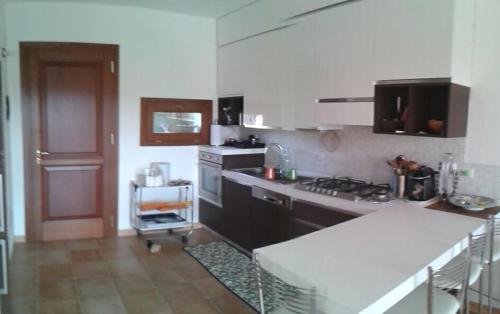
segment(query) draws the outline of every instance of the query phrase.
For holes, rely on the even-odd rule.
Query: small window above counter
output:
[[[374,133],[435,137],[466,137],[469,95],[469,88],[452,82],[449,78],[439,78],[436,79],[393,80],[379,81],[375,86],[375,98]]]
[[[140,142],[141,146],[201,145],[209,144],[210,125],[212,118],[212,101],[199,99],[178,99],[156,98],[141,98],[141,135]]]

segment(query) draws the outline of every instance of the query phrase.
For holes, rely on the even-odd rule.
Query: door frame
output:
[[[111,118],[106,123],[103,137],[110,131],[110,140],[114,141],[114,144],[103,147],[108,170],[103,176],[102,193],[108,195],[104,201],[102,215],[104,237],[113,237],[117,235],[118,194],[118,103],[119,81],[119,46],[111,44],[77,43],[58,42],[19,42],[20,54],[21,92],[24,167],[25,229],[26,242],[42,241],[42,229],[41,196],[41,185],[40,167],[34,162],[34,158],[39,140],[40,132],[36,133],[40,124],[38,97],[32,97],[39,93],[31,77],[39,75],[38,71],[31,68],[37,50],[43,48],[71,49],[84,48],[101,48],[105,53],[105,59],[110,62],[110,71],[114,74],[108,82],[112,88],[111,96],[105,102],[106,110],[110,110]],[[33,182],[33,178],[40,178],[39,184]]]

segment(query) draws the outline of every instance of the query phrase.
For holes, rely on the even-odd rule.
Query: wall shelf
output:
[[[437,79],[400,80],[378,81],[375,87],[375,98],[374,133],[431,137],[465,137],[466,133],[469,95],[469,87],[452,83],[449,78]]]

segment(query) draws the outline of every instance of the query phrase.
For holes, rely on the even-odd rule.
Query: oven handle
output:
[[[206,166],[212,168],[217,169],[221,171],[222,171],[222,165],[206,161],[202,160],[200,160],[199,163],[200,166]]]

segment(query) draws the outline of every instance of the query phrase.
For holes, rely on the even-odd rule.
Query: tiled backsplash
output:
[[[465,138],[451,139],[431,138],[374,134],[371,127],[360,127],[348,126],[339,131],[327,131],[334,132],[333,136],[327,132],[309,131],[293,131],[246,129],[240,129],[242,138],[254,133],[263,142],[269,143],[276,142],[290,147],[292,165],[297,169],[331,174],[338,176],[350,176],[362,179],[383,183],[392,181],[392,171],[385,161],[401,154],[420,163],[436,169],[444,153],[452,153],[458,162],[460,168],[474,168],[474,178],[460,178],[458,192],[482,195],[500,199],[500,167],[464,163]],[[333,152],[329,151],[324,143],[336,144]],[[331,139],[336,136],[336,140]]]

